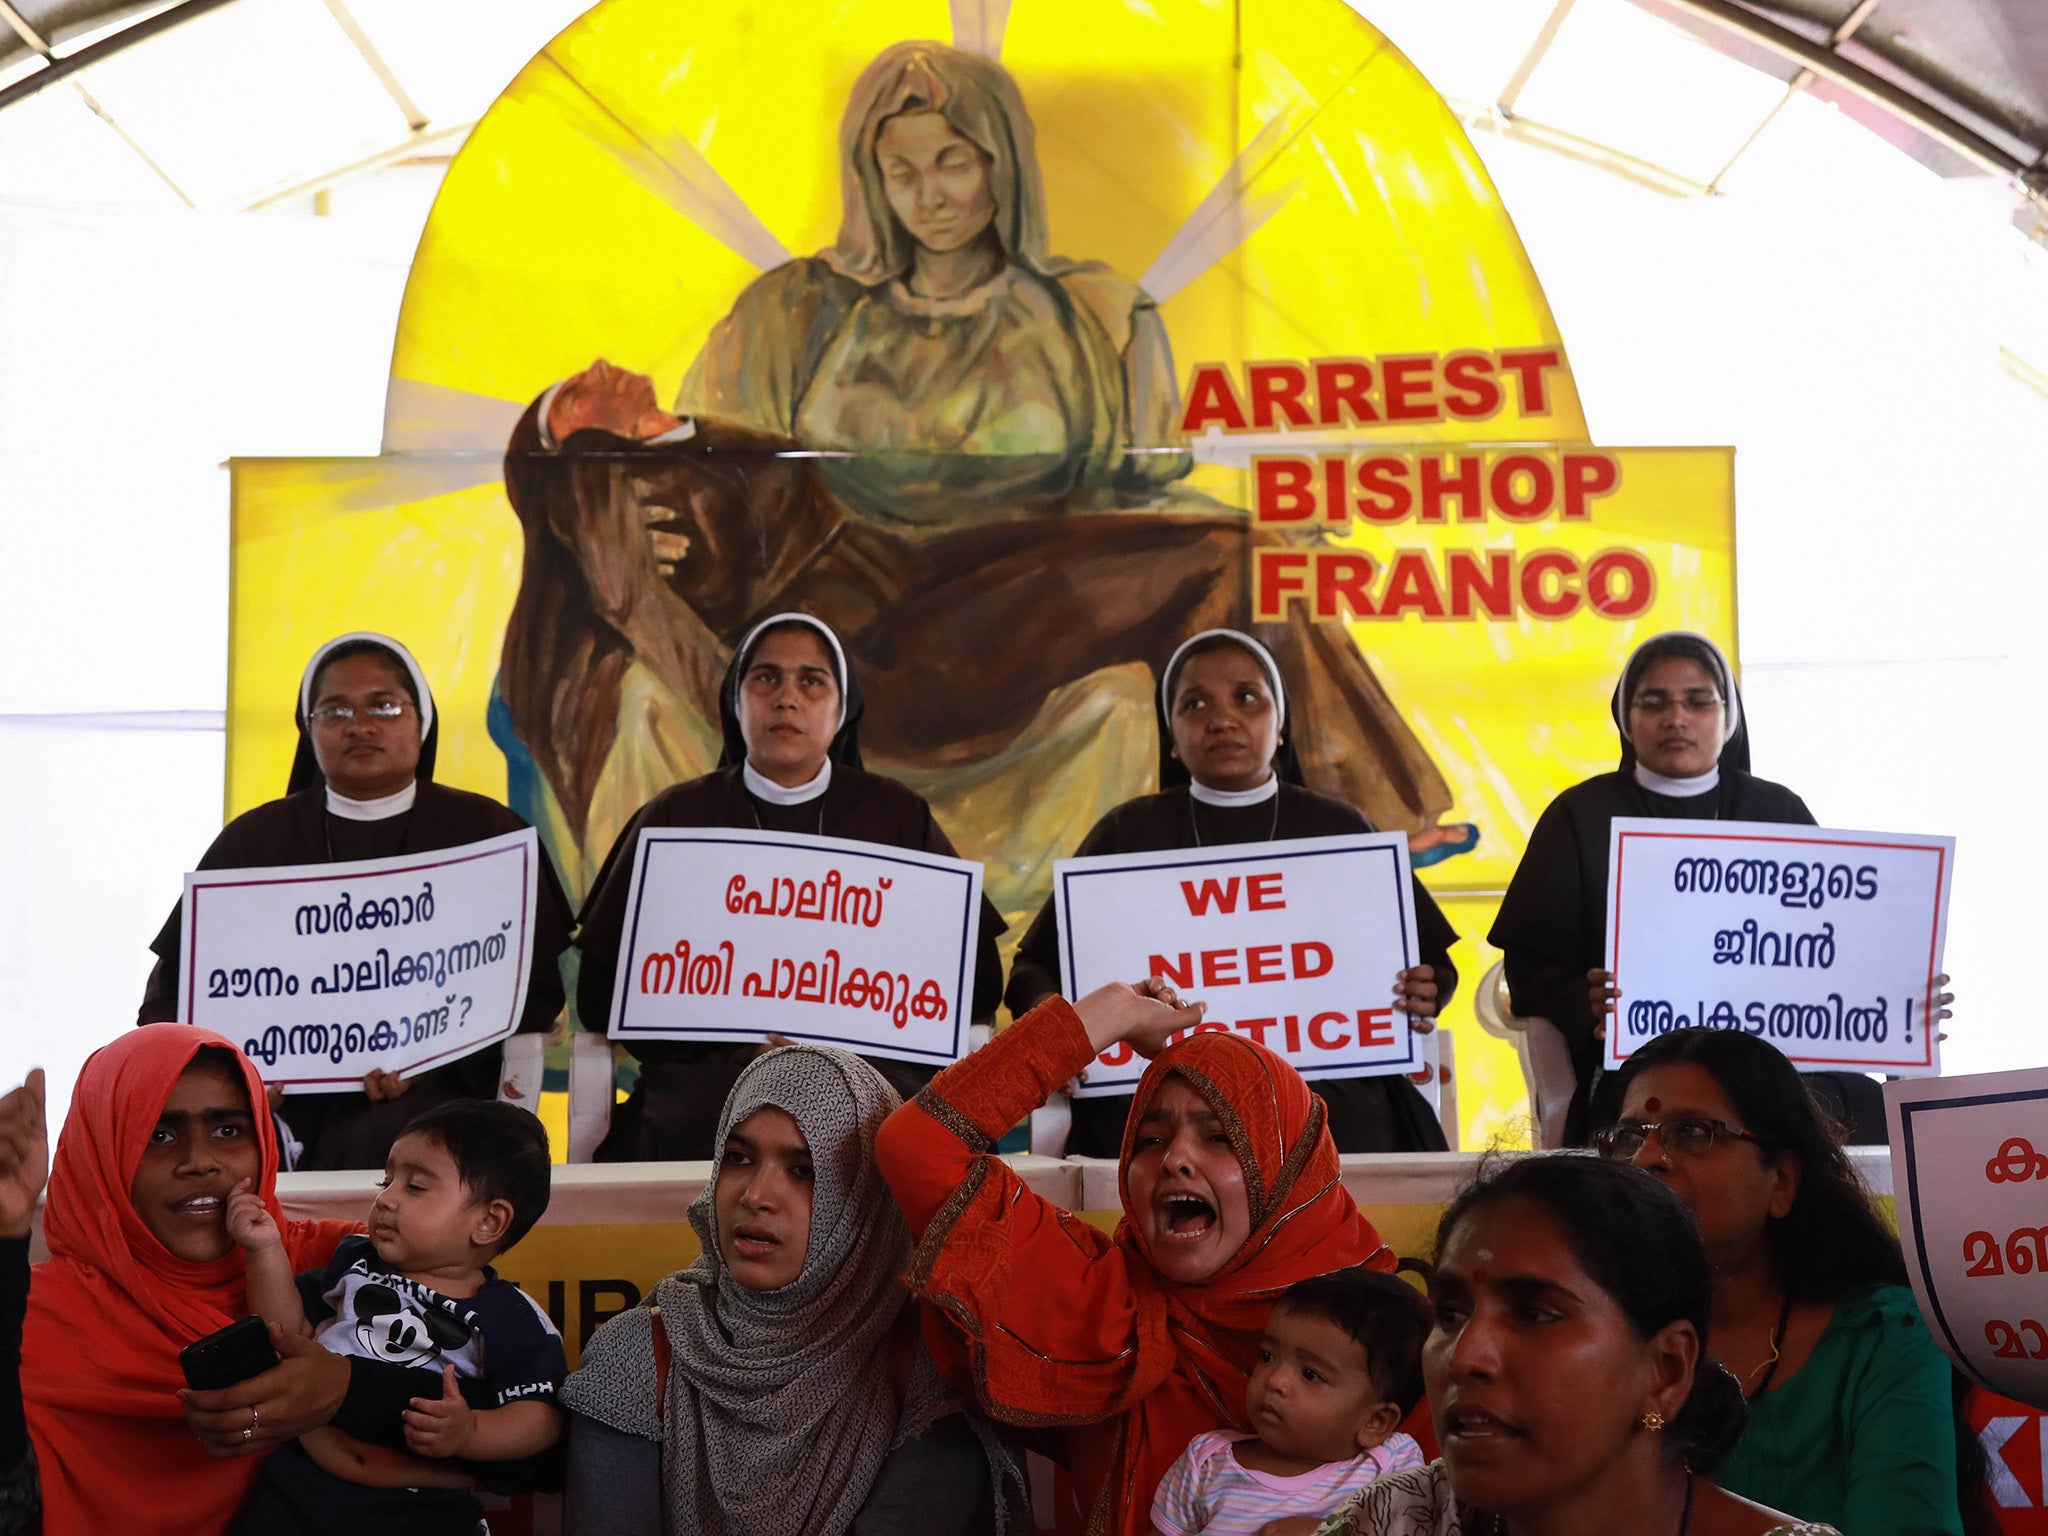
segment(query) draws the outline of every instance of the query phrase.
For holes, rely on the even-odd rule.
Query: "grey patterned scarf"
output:
[[[670,1343],[672,1359],[660,1426],[650,1425],[652,1358],[645,1308],[622,1316],[595,1337],[562,1396],[573,1411],[662,1439],[665,1531],[679,1536],[840,1536],[851,1525],[892,1446],[921,1432],[943,1408],[935,1379],[924,1369],[899,1410],[885,1354],[908,1294],[897,1281],[908,1260],[911,1236],[874,1163],[876,1135],[899,1098],[874,1069],[854,1055],[826,1047],[798,1046],[769,1051],[747,1067],[728,1098],[716,1135],[719,1148],[732,1128],[763,1107],[781,1108],[795,1120],[812,1152],[814,1177],[809,1244],[798,1279],[775,1291],[751,1292],[726,1272],[717,1243],[714,1178],[688,1213],[704,1250],[694,1265],[661,1281],[649,1298]]]

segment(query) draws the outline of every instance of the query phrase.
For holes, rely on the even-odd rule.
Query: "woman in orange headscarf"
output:
[[[884,1125],[877,1150],[882,1172],[918,1239],[908,1279],[927,1306],[927,1340],[936,1358],[1000,1422],[1061,1429],[1088,1532],[1143,1536],[1157,1482],[1197,1432],[1247,1427],[1244,1391],[1272,1302],[1295,1281],[1353,1266],[1392,1270],[1396,1259],[1344,1190],[1322,1103],[1287,1062],[1245,1037],[1219,1030],[1200,1031],[1164,1050],[1170,1035],[1200,1023],[1202,1005],[1184,1006],[1156,979],[1143,987],[1107,986],[1073,1004],[1051,997],[986,1047],[944,1072]],[[994,1141],[1107,1047],[1123,1040],[1155,1060],[1137,1087],[1119,1165],[1123,1218],[1113,1238],[1032,1193],[993,1152]]]
[[[20,1378],[47,1535],[205,1536],[226,1530],[260,1469],[253,1454],[217,1459],[193,1435],[181,1397],[180,1349],[248,1314],[242,1252],[226,1237],[226,1196],[247,1180],[281,1226],[295,1271],[324,1265],[350,1223],[284,1221],[273,1191],[279,1154],[261,1080],[247,1060],[219,1035],[179,1024],[128,1032],[89,1058],[80,1075],[51,1169],[43,1226],[51,1257],[34,1268],[23,1326]],[[264,1448],[284,1426],[264,1423],[249,1409],[247,1448]]]

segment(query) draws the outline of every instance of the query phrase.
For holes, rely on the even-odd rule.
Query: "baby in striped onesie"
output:
[[[1247,1386],[1247,1411],[1255,1433],[1210,1432],[1196,1437],[1156,1490],[1150,1518],[1154,1536],[1251,1536],[1274,1519],[1326,1516],[1369,1482],[1385,1474],[1424,1465],[1419,1445],[1397,1429],[1422,1396],[1421,1347],[1433,1323],[1428,1303],[1413,1286],[1396,1276],[1351,1268],[1291,1286],[1276,1304]]]

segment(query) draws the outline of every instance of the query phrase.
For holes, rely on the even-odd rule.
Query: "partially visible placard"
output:
[[[722,828],[646,828],[636,852],[610,1020],[612,1038],[756,1042],[771,1032],[876,1056],[942,1066],[964,1055],[971,1012],[983,869],[971,861],[845,839]]]
[[[1357,834],[1201,850],[1178,850],[1060,860],[1054,874],[1065,995],[1076,998],[1105,983],[1163,976],[1185,997],[1209,1004],[1203,1029],[1236,1029],[1283,1055],[1307,1078],[1412,1072],[1420,1059],[1405,1015],[1392,1006],[1396,973],[1418,962],[1408,842],[1398,834]],[[1082,1097],[1128,1094],[1147,1064],[1121,1043],[1089,1066]]]
[[[357,1089],[372,1068],[408,1075],[469,1055],[515,1032],[525,1006],[541,855],[536,832],[528,829],[445,851],[347,863],[192,872],[184,877],[181,1019],[235,1039],[268,1081],[292,1093]]]
[[[1885,1092],[1898,1224],[1914,1292],[1938,1340],[1965,1375],[2006,1398],[2048,1409],[2048,1216],[2048,1068],[1886,1084]]]
[[[1938,1038],[1923,1017],[1934,978],[1940,973],[1954,854],[1954,838],[1832,830],[1778,824],[1615,818],[1610,839],[1607,966],[1622,994],[1606,1039],[1605,1065],[1611,1069],[1658,1035],[1693,1026],[1742,1030],[1770,1041],[1802,1068],[1938,1075]]]

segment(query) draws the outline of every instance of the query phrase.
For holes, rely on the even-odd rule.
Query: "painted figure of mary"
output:
[[[714,328],[667,412],[648,379],[601,361],[541,395],[513,435],[505,478],[527,538],[522,586],[507,633],[492,732],[511,760],[514,800],[548,835],[569,881],[580,888],[623,822],[655,791],[717,765],[716,685],[735,642],[760,615],[797,608],[830,622],[858,661],[868,697],[863,736],[870,765],[925,794],[965,856],[986,862],[988,894],[1013,921],[1042,901],[1051,867],[1109,807],[1147,789],[1156,765],[1151,666],[1197,629],[1253,628],[1291,675],[1298,747],[1311,785],[1350,801],[1382,827],[1408,831],[1420,862],[1467,845],[1470,829],[1437,825],[1452,803],[1447,785],[1345,633],[1295,614],[1282,624],[1249,624],[1250,551],[1275,533],[1188,487],[1171,350],[1156,307],[1138,286],[1101,265],[1051,256],[1032,124],[1013,78],[993,59],[927,41],[889,47],[859,77],[841,127],[843,225],[833,247],[762,274]]]

